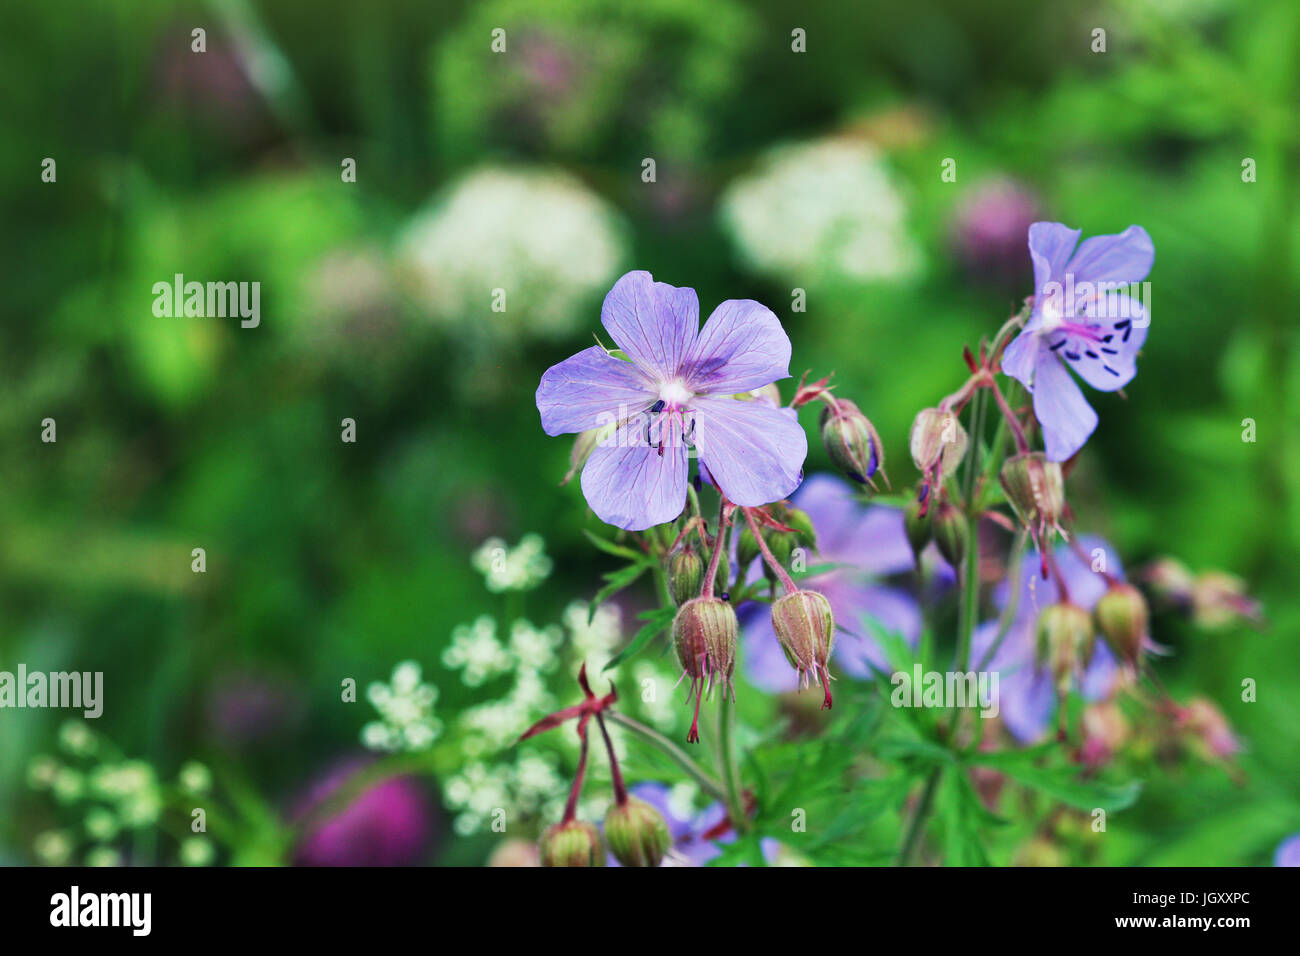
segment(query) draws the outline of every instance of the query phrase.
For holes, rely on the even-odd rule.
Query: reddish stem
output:
[[[612,742],[601,714],[597,713],[596,718],[605,743],[610,764],[612,783],[617,805],[625,806],[629,800],[627,792]]]
[[[581,745],[579,764],[565,809],[561,824],[571,823],[576,817],[577,804],[581,791],[585,774],[588,754],[588,741],[585,723],[580,725],[579,730]]]
[[[763,538],[760,529],[749,508],[743,508],[745,516],[754,535],[761,553],[769,567],[775,572],[789,594],[799,589],[795,582],[772,554],[767,544]]]

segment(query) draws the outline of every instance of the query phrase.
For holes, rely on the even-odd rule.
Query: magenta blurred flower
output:
[[[1038,222],[1029,227],[1029,247],[1035,275],[1033,312],[1019,336],[1007,346],[1002,359],[1002,371],[1024,384],[1033,394],[1034,413],[1042,428],[1047,457],[1053,461],[1066,461],[1082,447],[1097,425],[1097,416],[1068,370],[1067,365],[1093,388],[1112,392],[1126,385],[1136,374],[1136,357],[1146,337],[1150,317],[1144,304],[1121,290],[1146,278],[1154,261],[1153,241],[1142,227],[1133,225],[1120,234],[1091,237],[1076,247],[1081,232],[1058,223]]]
[[[753,300],[728,300],[720,304],[701,330],[695,290],[654,282],[649,272],[635,271],[621,277],[603,302],[602,323],[628,361],[617,358],[595,345],[546,370],[535,396],[544,430],[551,436],[609,427],[585,463],[580,484],[590,507],[604,522],[628,530],[642,530],[677,518],[685,504],[689,449],[694,447],[716,485],[735,505],[761,506],[783,498],[799,485],[808,445],[793,411],[733,397],[787,377],[792,346],[774,313]]]
[[[340,768],[330,772],[312,786],[293,818],[297,822],[310,821],[294,853],[294,864],[302,866],[409,866],[419,864],[427,858],[434,829],[434,815],[424,788],[412,778],[389,778],[368,786],[345,807],[332,810],[320,821],[311,820],[324,810],[331,797],[349,780],[368,765],[363,761],[350,761]]]
[[[1023,255],[1026,231],[1039,216],[1039,202],[1032,192],[1015,180],[1003,176],[976,184],[957,206],[951,227],[951,240],[956,258],[974,280],[1009,289],[1019,288],[1028,277]]]
[[[209,726],[214,737],[227,746],[237,749],[259,746],[284,738],[292,733],[301,721],[304,708],[300,695],[291,684],[273,676],[251,672],[230,674],[218,680],[208,700],[207,713]]]

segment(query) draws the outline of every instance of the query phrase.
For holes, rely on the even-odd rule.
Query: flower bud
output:
[[[549,827],[543,834],[539,846],[542,867],[596,867],[605,865],[605,856],[599,832],[592,824],[574,820]]]
[[[1097,602],[1093,612],[1097,627],[1118,659],[1136,667],[1139,662],[1148,631],[1149,612],[1145,599],[1139,590],[1130,583],[1115,581]]]
[[[1091,614],[1073,603],[1061,602],[1043,608],[1036,621],[1037,659],[1040,666],[1046,663],[1050,669],[1058,692],[1061,696],[1068,692],[1072,676],[1086,666],[1091,658],[1095,635]]]
[[[1158,601],[1180,607],[1187,607],[1191,604],[1195,578],[1186,566],[1176,559],[1168,556],[1157,559],[1141,570],[1140,576]]]
[[[698,742],[698,715],[701,697],[708,693],[715,681],[722,683],[724,694],[731,690],[731,679],[734,672],[738,634],[738,620],[730,602],[716,598],[696,597],[681,605],[672,624],[673,643],[684,674],[690,681],[689,696],[695,699],[695,716],[687,740],[691,743]]]
[[[905,532],[915,560],[919,568],[923,551],[932,539],[933,533],[932,516],[921,499],[913,499],[904,510],[904,524]]]
[[[833,465],[848,477],[861,485],[869,483],[876,470],[883,466],[883,447],[876,429],[852,401],[838,399],[824,408],[821,417],[821,437]]]
[[[670,833],[660,812],[644,801],[629,797],[625,804],[614,804],[606,814],[604,832],[611,851],[620,864],[626,867],[657,867],[671,844]]]
[[[1263,620],[1259,602],[1247,595],[1245,583],[1235,576],[1219,571],[1207,571],[1197,577],[1192,589],[1191,600],[1194,622],[1199,626],[1209,628],[1219,628],[1234,624],[1243,619],[1255,622]]]
[[[666,564],[666,574],[668,589],[674,603],[680,606],[691,599],[700,595],[705,570],[704,559],[692,547],[685,547],[669,555]]]
[[[1063,533],[1058,522],[1065,505],[1063,476],[1059,462],[1049,462],[1043,452],[1028,452],[1008,458],[1000,471],[1000,482],[1008,499],[1020,520],[1030,532],[1040,549],[1051,542],[1044,540],[1050,532]]]
[[[833,613],[828,600],[821,593],[802,589],[785,594],[773,603],[771,613],[774,630],[788,661],[796,670],[804,686],[808,686],[810,676],[822,682],[825,695],[822,710],[832,706],[827,665],[834,644],[835,628]]]
[[[939,507],[932,519],[934,539],[941,554],[954,568],[960,567],[970,543],[970,537],[967,519],[956,506],[946,500]]]
[[[1179,725],[1188,735],[1193,746],[1206,759],[1226,759],[1232,757],[1242,749],[1242,744],[1233,732],[1227,719],[1215,704],[1203,697],[1191,699],[1179,716]]]
[[[937,485],[941,483],[942,474],[955,468],[965,456],[968,442],[967,434],[955,412],[938,408],[927,408],[918,413],[914,421],[910,437],[910,448],[914,463],[927,480]]]

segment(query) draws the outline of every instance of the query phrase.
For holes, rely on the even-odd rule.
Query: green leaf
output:
[[[666,607],[643,612],[637,616],[639,620],[648,621],[634,636],[631,642],[602,669],[602,673],[609,671],[639,653],[652,639],[669,626],[676,612],[676,608]]]
[[[646,571],[646,565],[630,565],[617,571],[606,573],[602,578],[607,582],[591,600],[589,605],[588,624],[593,620],[596,609],[610,597],[630,585]]]
[[[584,528],[582,533],[599,549],[614,556],[639,563],[646,563],[648,558],[646,554],[626,546],[617,544],[607,539],[601,537]]]
[[[1072,766],[1047,768],[1005,761],[991,764],[1015,781],[1068,805],[1083,810],[1103,809],[1109,813],[1125,809],[1133,805],[1141,793],[1142,783],[1134,780],[1124,784],[1114,784],[1097,781],[1083,781],[1078,779],[1078,769]],[[981,765],[988,765],[982,758],[989,755],[975,755],[968,762]]]

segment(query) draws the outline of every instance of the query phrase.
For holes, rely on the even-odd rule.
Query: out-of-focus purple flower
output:
[[[631,795],[648,803],[660,812],[667,824],[673,845],[664,860],[664,866],[704,866],[722,853],[720,845],[732,843],[736,840],[735,831],[726,823],[726,811],[721,804],[715,803],[701,811],[681,808],[671,797],[671,788],[659,783],[642,783],[630,789]],[[762,851],[766,862],[770,865],[776,861],[781,849],[780,841],[769,838],[762,840]],[[607,865],[618,866],[617,862],[610,854]]]
[[[220,679],[209,697],[207,711],[209,725],[214,736],[224,745],[237,749],[259,746],[286,737],[296,728],[303,714],[303,701],[292,686],[274,677],[253,673],[236,673]]]
[[[974,280],[1009,289],[1020,287],[1028,271],[1023,255],[1026,231],[1039,215],[1039,202],[1032,192],[1015,180],[1007,177],[996,177],[975,185],[957,206],[951,228],[951,240],[957,259]]]
[[[1026,554],[1017,573],[1015,568],[994,593],[995,606],[1005,609],[1013,586],[1020,590],[1011,626],[985,669],[999,672],[1000,718],[1012,735],[1022,742],[1033,742],[1045,732],[1057,702],[1049,667],[1036,667],[1035,622],[1041,609],[1059,601],[1062,596],[1054,578],[1041,579],[1039,558]],[[1070,602],[1090,612],[1107,588],[1108,578],[1064,544],[1055,551],[1055,559],[1066,586]],[[1120,668],[1106,643],[1099,638],[1077,688],[1086,700],[1108,699],[1119,684]],[[1122,563],[1107,542],[1095,536],[1081,536],[1076,543],[1090,557],[1101,549],[1107,573],[1123,581]],[[1000,621],[995,619],[978,626],[972,640],[972,669],[988,654],[999,632]]]
[[[1286,838],[1277,847],[1274,858],[1274,865],[1278,867],[1300,867],[1300,832]]]
[[[346,806],[331,810],[319,822],[313,818],[322,813],[331,797],[367,764],[363,761],[350,761],[341,767],[328,773],[312,786],[292,818],[297,822],[310,821],[294,853],[294,864],[305,866],[410,866],[424,862],[428,853],[434,829],[433,813],[426,793],[418,782],[410,778],[388,778],[366,788]]]
[[[809,516],[818,535],[817,556],[808,562],[846,565],[809,579],[809,586],[827,596],[837,624],[841,629],[833,654],[840,667],[854,677],[864,677],[887,664],[863,619],[867,618],[915,645],[921,632],[921,613],[914,595],[901,588],[881,583],[879,579],[913,570],[914,560],[905,532],[902,510],[860,504],[850,484],[829,475],[811,475],[791,501]],[[781,649],[765,607],[746,618],[743,660],[747,678],[758,687],[773,692],[796,690],[798,675],[792,670]],[[939,576],[951,576],[951,568],[934,552],[927,552],[927,561],[933,561]]]
[[[1082,448],[1099,420],[1066,365],[1096,390],[1114,391],[1126,385],[1136,375],[1136,356],[1145,340],[1150,317],[1144,304],[1121,290],[1146,278],[1154,261],[1153,241],[1142,227],[1133,225],[1120,234],[1094,236],[1077,245],[1081,232],[1058,223],[1039,222],[1029,226],[1029,248],[1036,278],[1033,311],[1020,335],[1007,346],[1002,359],[1003,371],[1023,383],[1033,394],[1034,413],[1042,428],[1047,458],[1064,462]]]
[[[728,300],[719,305],[701,330],[695,290],[655,282],[647,271],[625,274],[605,297],[601,322],[629,361],[621,360],[595,345],[546,370],[535,396],[544,430],[551,436],[614,426],[598,443],[583,467],[581,485],[590,507],[604,522],[628,530],[641,530],[675,519],[685,505],[689,447],[695,448],[710,477],[731,502],[743,506],[761,506],[784,498],[798,486],[808,445],[793,410],[773,408],[765,402],[733,398],[788,376],[791,344],[774,313],[753,300]]]

